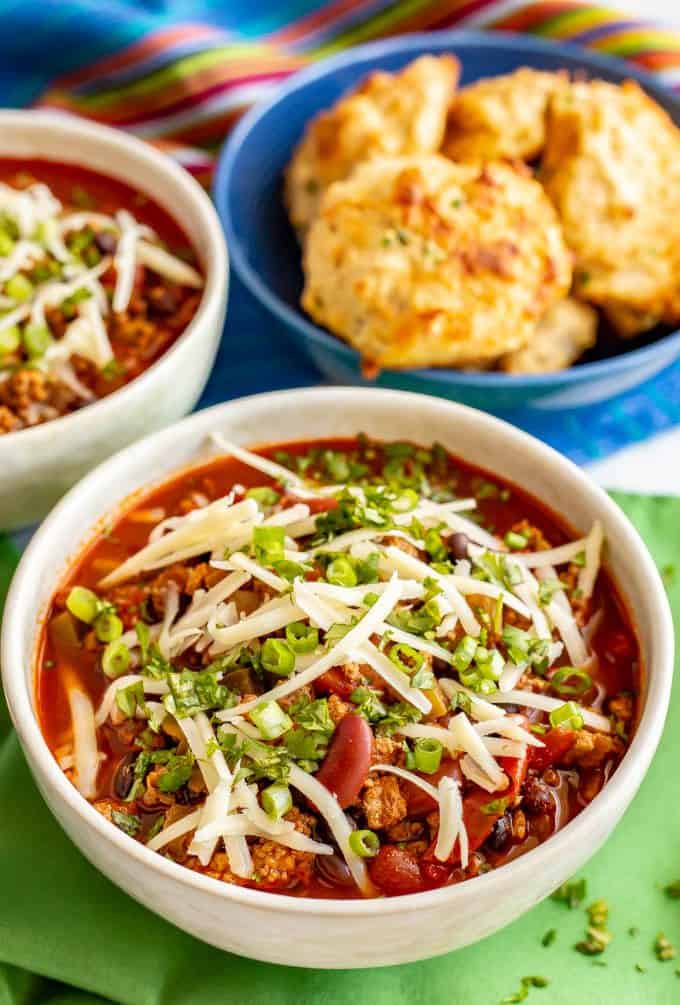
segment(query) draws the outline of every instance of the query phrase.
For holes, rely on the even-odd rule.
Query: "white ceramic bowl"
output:
[[[223,233],[212,203],[198,183],[182,168],[149,145],[125,133],[76,118],[49,112],[0,110],[0,157],[37,158],[76,164],[123,181],[151,198],[175,219],[198,254],[206,279],[201,305],[189,326],[161,358],[138,378],[110,396],[66,417],[0,437],[0,528],[9,529],[31,523],[43,517],[56,500],[88,470],[109,455],[143,435],[156,430],[188,413],[198,400],[208,378],[223,327],[228,284],[228,260]]]
[[[226,950],[272,962],[310,967],[347,968],[402,963],[446,952],[482,938],[519,916],[577,871],[605,840],[637,791],[659,741],[668,705],[673,661],[673,632],[669,607],[657,570],[638,534],[614,503],[574,465],[530,436],[482,413],[434,398],[384,390],[325,388],[272,393],[238,400],[206,410],[123,451],[95,470],[64,498],[35,535],[20,564],[7,599],[0,654],[5,689],[13,721],[38,786],[56,818],[82,852],[112,880],[139,901],[193,935]],[[200,455],[208,432],[219,429],[236,442],[247,444],[366,432],[377,437],[410,439],[427,444],[437,439],[456,454],[526,488],[582,532],[598,517],[606,527],[611,571],[622,586],[640,637],[646,673],[641,722],[628,752],[601,794],[560,832],[537,849],[501,868],[456,886],[404,897],[364,901],[298,899],[235,887],[192,872],[147,850],[110,824],[82,798],[60,770],[41,735],[34,710],[33,669],[38,631],[46,606],[71,557],[78,553],[97,519],[112,512],[126,495],[180,468]]]

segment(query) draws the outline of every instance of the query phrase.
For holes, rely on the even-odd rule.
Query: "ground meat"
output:
[[[575,766],[581,768],[595,768],[601,765],[608,758],[621,755],[626,747],[618,737],[603,733],[580,730],[576,734],[574,744],[563,756],[560,763],[564,766]]]
[[[195,871],[200,872],[212,878],[242,886],[247,881],[233,874],[230,869],[228,856],[225,852],[219,851],[214,853],[207,867],[204,867],[196,857],[192,856],[186,859],[183,864],[187,867]]]
[[[173,793],[166,793],[158,790],[158,782],[160,778],[166,771],[164,766],[160,766],[147,774],[145,781],[145,791],[142,797],[142,801],[144,805],[150,808],[164,807],[171,806],[175,801],[175,797]]]
[[[401,743],[390,737],[376,736],[374,740],[374,745],[372,761],[373,764],[398,764],[403,758],[403,748]]]
[[[306,685],[293,692],[289,695],[279,699],[279,704],[284,710],[288,710],[292,706],[296,704],[300,699],[305,698],[309,699],[310,701],[314,699],[314,693],[311,685]]]
[[[367,780],[361,795],[361,804],[364,811],[369,829],[387,828],[402,821],[407,815],[407,803],[401,791],[397,777],[390,775],[373,775]]]
[[[624,722],[631,722],[634,712],[634,697],[630,692],[624,691],[612,698],[609,703],[609,713]]]
[[[148,597],[148,588],[130,584],[115,587],[107,593],[107,598],[116,608],[118,615],[123,622],[125,629],[128,630],[134,627],[135,622],[139,620],[142,606]]]
[[[352,706],[343,700],[335,694],[331,694],[328,699],[328,707],[330,716],[335,726],[348,714],[352,711]]]
[[[294,850],[267,839],[258,839],[251,848],[254,875],[259,886],[280,890],[290,889],[300,885],[307,886],[313,874],[314,857],[313,853]],[[284,818],[295,823],[296,829],[309,836],[315,820],[311,815],[303,813],[294,807]]]
[[[162,570],[151,582],[149,586],[149,595],[153,604],[154,610],[159,617],[163,617],[168,587],[171,582],[176,585],[180,593],[184,593],[189,570],[184,565],[177,563]]]
[[[200,588],[209,590],[224,578],[225,572],[221,570],[213,568],[206,562],[187,568],[187,574],[186,581],[182,592],[189,596],[193,596],[194,592]]]
[[[387,836],[390,842],[399,843],[412,841],[421,839],[425,834],[425,824],[421,821],[417,821],[405,820],[397,824],[393,825],[387,829]]]
[[[388,536],[383,539],[383,546],[393,546],[401,550],[411,556],[419,558],[423,556],[424,552],[420,550],[408,541],[398,536]]]
[[[128,815],[134,816],[133,811],[128,804],[109,798],[105,798],[95,801],[93,804],[95,809],[100,813],[108,820],[112,822],[112,814],[114,811]]]
[[[549,550],[552,546],[539,528],[531,524],[526,518],[512,525],[512,531],[525,537],[527,541],[526,550],[532,551]]]
[[[21,424],[19,417],[9,408],[5,405],[0,405],[0,435],[11,432],[18,428]]]
[[[0,403],[17,416],[25,424],[31,424],[31,405],[46,403],[49,397],[49,384],[48,377],[41,371],[34,369],[19,369],[0,384]]]
[[[548,680],[535,674],[530,671],[527,671],[522,675],[516,689],[525,690],[529,690],[535,693],[542,693],[548,690],[550,685]]]

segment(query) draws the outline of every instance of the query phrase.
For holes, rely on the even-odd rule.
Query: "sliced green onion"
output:
[[[262,486],[249,489],[246,493],[246,498],[253,498],[261,507],[270,507],[274,505],[279,501],[280,495],[275,489],[269,486]]]
[[[276,676],[287,677],[295,670],[295,652],[287,641],[275,638],[268,638],[263,645],[261,652],[261,663],[265,669]]]
[[[583,716],[580,707],[572,701],[569,701],[550,712],[549,717],[550,722],[553,727],[565,726],[571,729],[577,730],[582,728],[584,723]]]
[[[14,353],[21,344],[21,333],[18,325],[12,325],[0,331],[0,354]]]
[[[125,673],[129,667],[131,658],[130,651],[126,644],[118,639],[108,643],[102,654],[101,662],[103,671],[108,678],[113,679]]]
[[[414,745],[414,761],[416,770],[426,774],[434,774],[439,768],[443,752],[443,745],[439,740],[432,738],[419,738]]]
[[[27,301],[32,296],[34,288],[33,284],[27,277],[19,273],[10,278],[5,285],[5,293],[14,300],[21,303]]]
[[[430,556],[435,561],[445,561],[448,557],[448,552],[440,534],[436,529],[432,528],[426,532],[424,539],[425,548]]]
[[[261,526],[255,528],[253,532],[253,541],[255,556],[259,561],[267,564],[284,559],[284,549],[285,533],[283,527],[272,526],[268,527]]]
[[[505,665],[502,657],[498,650],[490,650],[482,646],[478,646],[475,655],[475,661],[481,675],[485,678],[495,681],[499,679],[503,671]]]
[[[261,794],[261,801],[262,807],[267,815],[271,818],[275,820],[281,819],[293,806],[291,794],[290,790],[287,785],[276,783],[264,789]]]
[[[35,324],[25,324],[23,332],[23,341],[27,354],[32,358],[36,358],[42,356],[54,340],[47,325]]]
[[[306,653],[313,652],[317,646],[319,641],[319,636],[318,629],[306,624],[302,622],[295,622],[286,626],[285,633],[287,642],[295,653]]]
[[[10,255],[14,247],[15,242],[9,234],[4,229],[0,229],[0,255],[4,257]]]
[[[392,663],[405,673],[409,675],[415,673],[423,666],[424,660],[424,655],[407,644],[399,643],[392,646],[389,653],[389,658]]]
[[[522,534],[512,531],[508,531],[504,537],[504,542],[510,550],[521,550],[525,548],[529,540]]]
[[[459,672],[464,671],[468,668],[474,659],[478,644],[475,638],[465,635],[458,644],[453,653],[453,665]]]
[[[296,578],[304,578],[308,568],[301,564],[286,559],[276,560],[271,563],[272,567],[278,575],[285,579],[289,582],[293,582]]]
[[[334,585],[349,587],[355,586],[358,582],[358,578],[355,570],[348,558],[340,557],[331,562],[326,571],[326,578],[328,582]]]
[[[395,512],[402,513],[409,512],[415,508],[420,500],[418,494],[414,489],[406,488],[399,492],[401,493],[392,501],[392,508]]]
[[[87,624],[91,624],[97,615],[100,607],[100,603],[99,599],[94,592],[84,587],[76,586],[70,590],[66,603],[67,608],[71,614],[79,620]]]
[[[352,851],[361,858],[371,858],[376,856],[380,848],[380,841],[377,835],[372,830],[365,829],[361,830],[353,830],[349,837],[349,845]]]
[[[293,724],[291,719],[279,705],[276,701],[271,700],[258,705],[250,711],[249,716],[251,720],[259,729],[264,739],[273,740],[282,735],[292,728]]]
[[[114,613],[108,611],[104,611],[96,616],[93,626],[97,639],[102,642],[111,642],[119,638],[123,633],[123,624],[120,618]]]
[[[559,694],[565,696],[573,696],[582,695],[591,688],[593,684],[592,679],[587,672],[579,668],[569,666],[565,666],[558,669],[550,679],[550,686]]]

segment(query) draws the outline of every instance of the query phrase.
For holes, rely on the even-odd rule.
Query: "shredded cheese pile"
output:
[[[120,209],[114,215],[85,211],[68,212],[45,184],[36,183],[20,190],[0,182],[0,378],[9,376],[10,367],[3,367],[3,349],[9,354],[12,336],[16,333],[17,349],[23,344],[31,364],[62,379],[85,398],[92,395],[77,380],[68,360],[74,353],[91,360],[100,370],[114,359],[107,331],[107,316],[111,313],[124,313],[129,306],[138,266],[143,266],[179,285],[194,288],[203,287],[203,279],[195,269],[161,247],[158,237],[150,227],[137,222],[127,210]],[[87,230],[94,235],[109,234],[116,249],[113,254],[96,254],[98,261],[90,267],[75,238]],[[46,323],[45,310],[64,304],[68,301],[70,321],[61,339],[53,339]],[[101,282],[102,277],[112,266],[115,271],[115,285],[111,302]]]

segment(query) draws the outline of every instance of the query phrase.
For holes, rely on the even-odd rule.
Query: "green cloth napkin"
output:
[[[550,979],[549,987],[529,990],[529,1005],[651,1005],[671,1005],[680,1001],[680,960],[658,962],[652,944],[660,930],[680,949],[680,902],[664,895],[663,885],[680,878],[680,806],[677,777],[680,760],[680,696],[677,687],[661,747],[637,798],[606,846],[585,867],[589,899],[605,898],[610,904],[610,928],[615,938],[603,957],[593,960],[574,951],[573,945],[584,936],[585,911],[548,900],[499,933],[467,949],[419,964],[369,971],[307,971],[259,963],[222,953],[193,939],[136,904],[88,864],[57,826],[35,789],[4,708],[0,706],[0,1005],[93,1005],[105,998],[130,1005],[228,1005],[247,999],[272,1005],[308,1005],[371,1001],[375,1005],[492,1005],[518,990],[523,976],[540,975]],[[680,499],[616,495],[616,499],[639,528],[660,567],[667,570],[668,589],[680,635]],[[553,927],[558,933],[550,947],[542,947],[541,938]],[[4,554],[0,546],[0,602]]]

